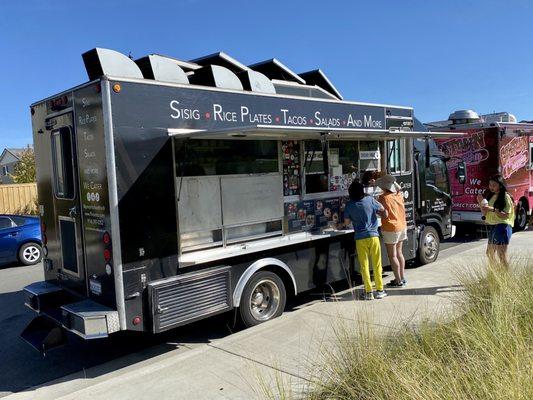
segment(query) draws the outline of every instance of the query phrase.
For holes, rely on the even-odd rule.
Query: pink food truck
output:
[[[446,139],[437,139],[438,148],[446,155],[453,200],[452,213],[454,223],[482,223],[481,214],[476,199],[477,194],[483,194],[488,186],[488,179],[495,174],[501,174],[505,179],[509,192],[516,204],[515,230],[522,230],[526,228],[533,204],[533,123],[529,121],[518,122],[515,116],[506,112],[480,115],[470,109],[453,112],[446,121],[437,121],[425,124],[430,130],[463,132],[465,136]],[[465,161],[467,176],[464,186],[456,180],[457,165],[460,160]]]

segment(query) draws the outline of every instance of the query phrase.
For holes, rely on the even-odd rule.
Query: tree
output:
[[[21,153],[20,160],[16,163],[14,173],[10,174],[14,182],[19,184],[22,183],[31,183],[36,181],[35,162],[35,155],[33,149],[28,145],[26,149]]]

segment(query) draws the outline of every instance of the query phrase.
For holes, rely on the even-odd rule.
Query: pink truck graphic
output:
[[[451,159],[447,162],[453,200],[453,223],[481,223],[481,214],[475,197],[486,190],[490,176],[498,173],[503,176],[516,205],[515,231],[525,229],[533,204],[533,181],[532,177],[533,161],[533,122],[517,122],[513,115],[506,113],[491,114],[480,116],[469,109],[452,113],[447,121],[439,121],[425,124],[431,130],[464,132],[464,137],[437,140],[438,148]],[[459,183],[456,178],[457,163],[461,160],[465,162],[467,170],[467,180],[464,185]]]

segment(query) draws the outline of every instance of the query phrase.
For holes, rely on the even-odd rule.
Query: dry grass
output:
[[[342,328],[336,329],[337,341],[337,350],[327,353],[320,368],[314,367],[313,380],[305,397],[309,399],[354,399],[377,400],[388,399],[401,400],[514,399],[519,400],[533,399],[533,262],[513,266],[512,273],[492,268],[488,273],[472,272],[459,278],[466,289],[465,296],[455,299],[459,316],[450,322],[442,323],[428,322],[420,324],[415,330],[401,327],[395,334],[379,335],[367,324],[360,324],[356,331]],[[278,387],[276,391],[287,398],[282,388]]]
[[[511,272],[495,268],[473,268],[458,278],[465,289],[462,296],[454,296],[454,318],[445,322],[427,321],[415,327],[407,321],[386,333],[373,327],[370,320],[365,320],[355,326],[339,322],[334,327],[336,342],[333,349],[324,350],[322,360],[309,366],[311,381],[306,383],[278,373],[268,379],[260,380],[257,396],[273,399],[296,399],[305,398],[311,400],[336,399],[393,400],[504,399],[528,400],[533,398],[533,261],[514,261]]]

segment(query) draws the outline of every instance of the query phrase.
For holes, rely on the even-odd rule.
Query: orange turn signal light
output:
[[[117,93],[119,93],[121,90],[121,85],[117,83],[118,84],[114,84],[113,87],[113,91]]]

